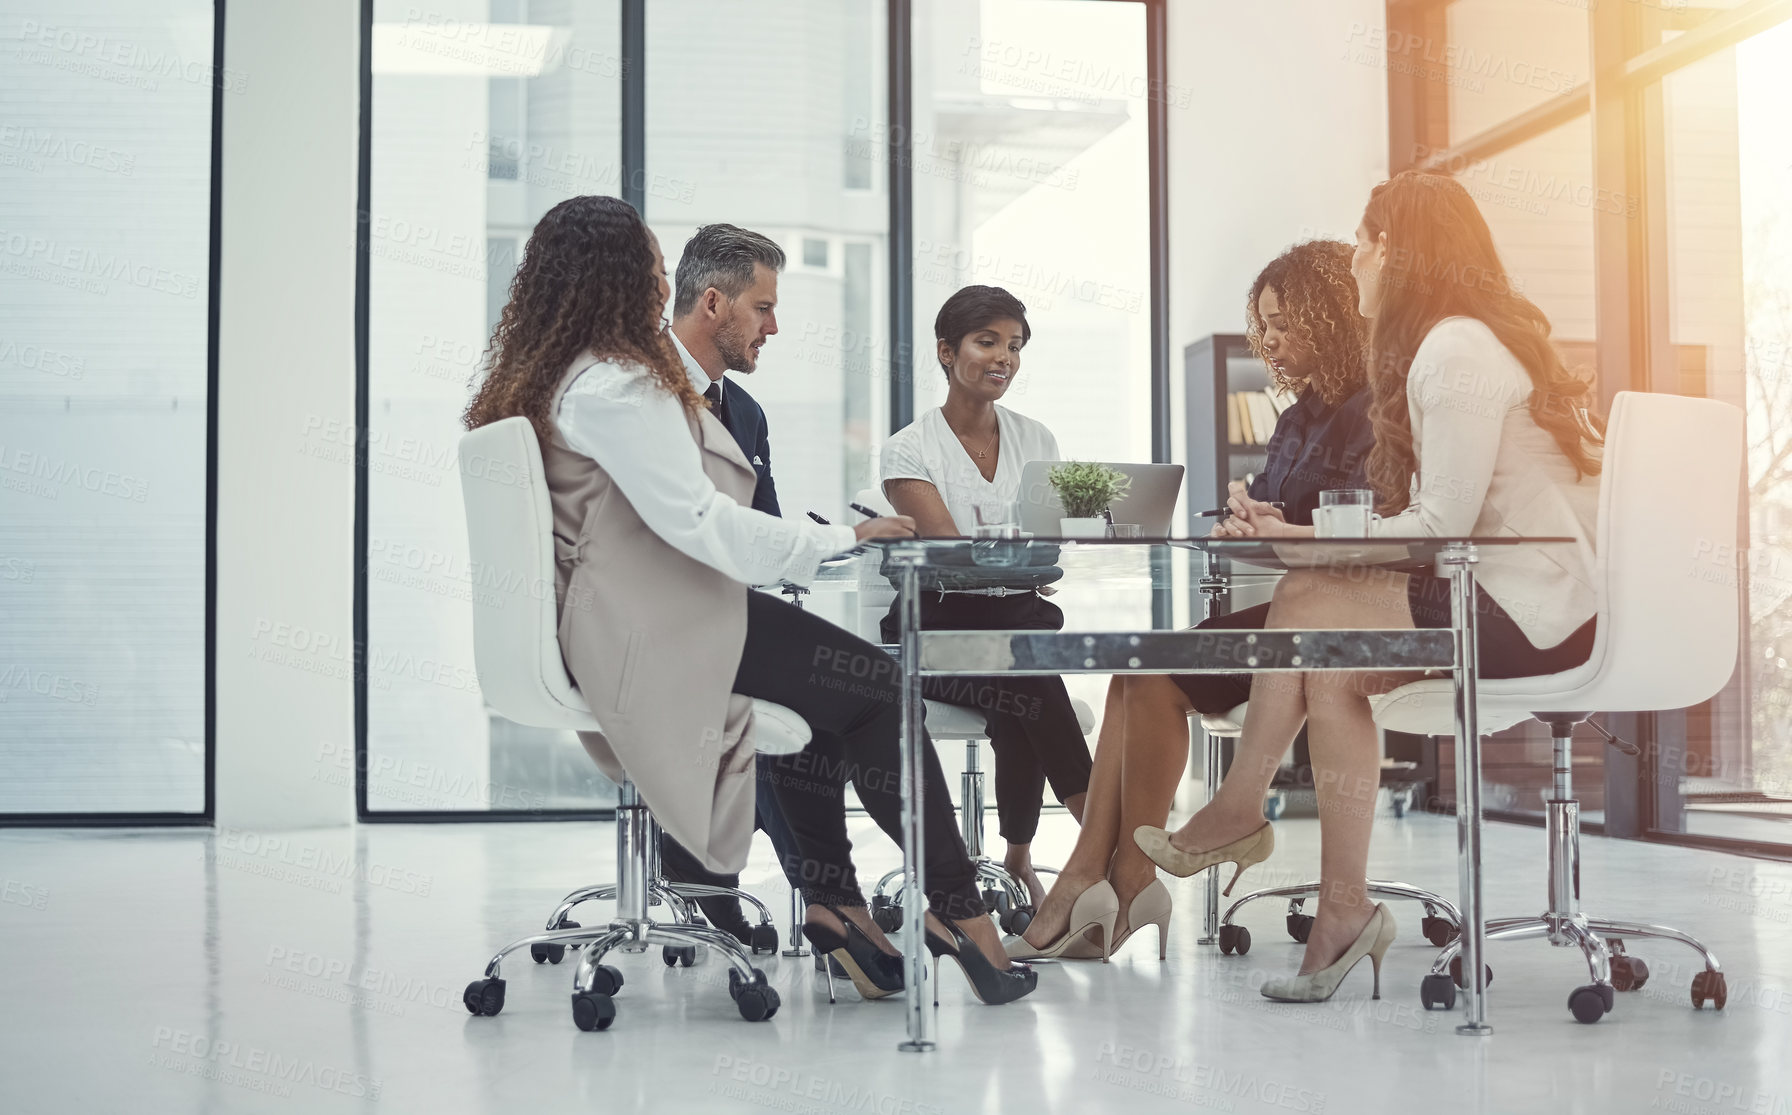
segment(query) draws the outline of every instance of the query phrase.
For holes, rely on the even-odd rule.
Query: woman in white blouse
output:
[[[902,989],[902,965],[868,913],[854,867],[844,813],[847,780],[879,827],[898,840],[902,808],[897,741],[901,704],[897,673],[887,652],[749,584],[812,580],[822,560],[868,538],[913,536],[913,523],[903,518],[874,519],[851,527],[777,518],[750,507],[757,474],[713,414],[666,333],[661,315],[671,294],[658,242],[634,208],[616,198],[588,196],[564,201],[545,214],[531,235],[491,346],[490,368],[464,418],[470,428],[518,415],[531,419],[541,443],[559,561],[560,644],[567,667],[604,729],[583,739],[595,756],[627,769],[656,818],[713,871],[739,870],[750,842],[754,778],[731,693],[787,706],[814,730],[809,748],[777,760],[776,792],[800,852],[808,938],[846,967],[864,995],[879,998]],[[937,758],[925,749],[926,944],[936,953],[954,956],[985,1002],[1007,1002],[1032,991],[1036,974],[1008,962],[957,830]]]
[[[1462,185],[1446,176],[1406,172],[1374,188],[1362,218],[1352,263],[1363,316],[1371,320],[1368,354],[1376,442],[1366,469],[1383,517],[1372,526],[1374,536],[1561,536],[1576,539],[1577,547],[1488,548],[1478,564],[1478,648],[1482,677],[1507,678],[1556,673],[1586,662],[1593,644],[1595,604],[1592,573],[1603,425],[1591,412],[1591,384],[1566,368],[1551,344],[1546,315],[1511,287],[1485,221]],[[1377,969],[1395,930],[1388,909],[1365,896],[1366,864],[1380,766],[1370,699],[1415,679],[1412,673],[1256,675],[1239,754],[1215,798],[1176,832],[1140,827],[1135,839],[1158,864],[1183,877],[1223,862],[1254,862],[1269,775],[1303,722],[1307,722],[1320,808],[1322,889],[1299,975],[1265,982],[1262,994],[1285,1002],[1328,999],[1354,963],[1368,955]],[[1449,583],[1432,575],[1384,573],[1366,577],[1301,570],[1281,579],[1266,626],[1288,628],[1436,628],[1450,626]],[[1313,528],[1286,524],[1274,508],[1246,499],[1235,505],[1245,533],[1273,537],[1312,536]]]
[[[881,454],[884,493],[900,514],[913,518],[922,537],[970,537],[978,524],[1015,522],[1022,468],[1032,460],[1060,460],[1056,439],[1043,424],[998,404],[1020,372],[1022,350],[1031,337],[1024,304],[1003,288],[973,284],[948,297],[935,318],[937,357],[948,384],[947,400],[889,438]],[[994,783],[1000,833],[1006,843],[1005,868],[1028,887],[1035,910],[1045,895],[1029,855],[1046,785],[1079,821],[1093,763],[1064,683],[1059,677],[1005,676],[927,679],[924,696],[984,712],[995,759]],[[1036,589],[1004,587],[929,591],[921,599],[921,626],[933,629],[1057,630],[1063,626],[1063,613]],[[886,643],[899,637],[899,620],[894,606],[881,627]]]

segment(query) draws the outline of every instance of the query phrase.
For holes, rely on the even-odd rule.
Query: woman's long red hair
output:
[[[1411,429],[1406,386],[1415,353],[1429,331],[1445,317],[1460,316],[1481,320],[1524,366],[1532,381],[1531,414],[1583,476],[1599,473],[1603,423],[1592,411],[1593,388],[1589,378],[1566,367],[1550,339],[1551,326],[1541,309],[1514,289],[1497,254],[1489,227],[1466,189],[1452,177],[1408,170],[1374,188],[1362,218],[1364,229],[1372,241],[1385,233],[1388,249],[1379,279],[1380,304],[1370,326],[1368,363],[1375,444],[1367,463],[1367,478],[1378,495],[1382,514],[1396,513],[1409,506],[1411,482],[1418,465]]]

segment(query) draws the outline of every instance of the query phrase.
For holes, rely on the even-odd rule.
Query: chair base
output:
[[[1542,714],[1537,717],[1551,725],[1554,753],[1552,796],[1544,802],[1548,876],[1548,900],[1540,916],[1489,920],[1484,928],[1487,942],[1545,937],[1555,947],[1579,947],[1586,962],[1591,982],[1572,991],[1567,1006],[1581,1023],[1594,1023],[1615,1008],[1615,992],[1639,989],[1648,978],[1648,967],[1641,959],[1627,955],[1624,943],[1626,939],[1657,939],[1678,942],[1696,951],[1705,966],[1691,979],[1691,1001],[1698,1010],[1708,1001],[1721,1011],[1727,998],[1725,979],[1715,955],[1697,939],[1678,929],[1652,924],[1590,917],[1580,909],[1579,804],[1572,791],[1572,727],[1586,716],[1578,713]],[[1456,987],[1467,987],[1460,957],[1461,938],[1443,947],[1420,988],[1425,1008],[1454,1006]],[[1492,979],[1484,961],[1484,984]]]
[[[767,908],[755,897],[741,890],[663,880],[657,869],[658,831],[629,783],[619,787],[616,842],[619,883],[580,888],[565,897],[550,916],[547,930],[505,944],[487,963],[483,978],[468,984],[462,1002],[473,1015],[495,1015],[502,1010],[506,993],[501,964],[509,954],[527,947],[536,963],[559,963],[568,948],[581,950],[572,996],[573,1019],[579,1030],[607,1030],[617,1014],[612,998],[623,986],[622,972],[600,962],[613,949],[639,954],[658,944],[665,965],[691,967],[704,949],[719,953],[729,965],[728,990],[743,1018],[759,1022],[775,1015],[780,1001],[762,971],[754,967],[748,949],[730,932],[704,924],[694,909],[695,898],[729,895],[752,904],[761,916],[752,944],[752,953],[777,951],[778,935]],[[617,911],[606,924],[587,927],[568,920],[566,915],[581,902],[614,898]],[[668,906],[674,921],[662,923],[647,917],[650,906]]]
[[[1321,888],[1318,880],[1294,885],[1258,890],[1240,897],[1227,908],[1219,923],[1217,938],[1222,954],[1244,955],[1250,949],[1249,931],[1233,923],[1236,913],[1249,902],[1265,898],[1283,898],[1288,900],[1287,928],[1291,938],[1304,944],[1313,922],[1313,917],[1303,912],[1305,900],[1317,897]],[[1408,900],[1421,903],[1425,911],[1421,924],[1423,934],[1430,943],[1440,947],[1454,942],[1459,934],[1462,915],[1454,904],[1432,892],[1399,881],[1369,880],[1366,892],[1378,898]]]

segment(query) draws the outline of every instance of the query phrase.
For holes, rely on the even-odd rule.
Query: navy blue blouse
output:
[[[1367,459],[1375,441],[1368,412],[1373,393],[1366,385],[1334,407],[1327,406],[1316,390],[1308,389],[1281,414],[1266,447],[1267,463],[1248,488],[1250,497],[1261,502],[1283,502],[1283,517],[1292,525],[1310,525],[1322,490],[1368,487],[1365,474]]]

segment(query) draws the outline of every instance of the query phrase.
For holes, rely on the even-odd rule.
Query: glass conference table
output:
[[[1462,972],[1468,976],[1460,1034],[1487,1034],[1481,865],[1480,736],[1476,712],[1475,565],[1482,548],[1573,544],[1566,538],[1269,539],[887,540],[866,544],[898,590],[903,701],[901,759],[904,915],[900,934],[905,963],[907,1036],[898,1048],[918,1052],[934,1048],[924,990],[927,966],[921,930],[925,906],[919,873],[923,857],[922,809],[923,678],[1007,673],[1040,675],[1394,669],[1449,671],[1454,681]],[[1053,587],[1066,593],[1097,587],[1110,601],[1143,591],[1163,598],[1177,556],[1203,556],[1209,580],[1216,565],[1242,565],[1262,570],[1377,568],[1435,573],[1452,581],[1453,626],[1445,629],[1249,630],[1166,628],[1163,607],[1125,609],[1159,618],[1150,626],[1129,630],[1078,630],[1086,616],[1068,615],[1065,631],[921,631],[918,624],[924,579],[946,574],[1001,578],[1036,561],[1054,564],[1064,571]]]

